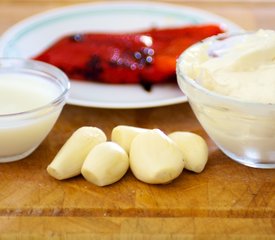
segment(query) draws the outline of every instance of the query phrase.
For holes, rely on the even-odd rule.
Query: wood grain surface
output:
[[[209,138],[196,119],[188,103],[169,106],[143,109],[100,109],[66,105],[54,128],[38,149],[30,156],[20,161],[0,165],[0,239],[275,239],[275,170],[263,170],[246,167],[234,162],[223,154]],[[191,131],[199,134],[207,140],[210,153],[207,167],[200,175],[184,170],[180,177],[168,185],[148,185],[137,180],[130,171],[117,183],[106,187],[98,187],[86,181],[80,176],[67,180],[59,181],[52,178],[46,173],[46,168],[65,141],[77,128],[87,125],[101,128],[109,138],[113,127],[123,124],[151,128],[159,128],[167,133],[177,130]],[[275,24],[275,2],[261,4],[245,1],[240,3],[223,1],[220,3],[200,1],[190,1],[186,4],[211,10],[233,20],[248,29],[267,28]],[[78,2],[76,1],[0,1],[0,14],[5,21],[0,21],[0,33],[18,21],[35,13],[59,6]],[[273,10],[273,16],[268,14]],[[243,15],[242,19],[235,17]]]

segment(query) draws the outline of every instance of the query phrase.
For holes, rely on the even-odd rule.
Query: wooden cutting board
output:
[[[193,234],[200,236],[226,236],[233,233],[235,237],[254,236],[271,238],[275,236],[274,222],[275,210],[275,182],[274,178],[275,170],[265,170],[249,168],[236,163],[224,155],[208,137],[195,118],[188,103],[173,106],[133,110],[114,110],[87,108],[72,106],[65,107],[60,118],[52,131],[39,148],[30,156],[23,160],[11,163],[0,164],[0,233],[4,236],[21,236],[32,233],[34,237],[48,236],[52,233],[62,236],[69,233],[79,237],[87,235],[101,238],[103,236],[119,236],[140,232],[143,237],[152,234],[156,236],[169,236],[173,233],[177,236],[189,236]],[[159,128],[168,133],[176,130],[191,131],[199,134],[206,139],[209,147],[209,160],[205,170],[199,174],[192,173],[186,170],[172,183],[165,185],[151,185],[143,183],[137,180],[130,171],[117,183],[106,187],[98,187],[86,181],[80,176],[68,180],[58,181],[47,175],[46,168],[65,141],[77,128],[86,125],[99,127],[105,132],[109,139],[112,128],[120,124],[124,124],[148,128]]]

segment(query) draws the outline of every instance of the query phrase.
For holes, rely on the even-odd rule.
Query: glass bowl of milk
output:
[[[275,168],[275,32],[270,30],[260,30],[256,32],[242,33],[233,35],[225,34],[209,38],[202,42],[195,44],[181,54],[177,62],[177,73],[178,83],[181,89],[186,95],[191,106],[197,118],[207,133],[221,150],[232,159],[247,166],[258,168]]]
[[[51,65],[37,61],[22,59],[0,58],[0,162],[12,162],[26,157],[32,153],[41,143],[52,129],[60,114],[67,98],[70,85],[68,78],[61,70]]]

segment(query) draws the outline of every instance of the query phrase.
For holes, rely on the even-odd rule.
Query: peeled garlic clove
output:
[[[138,134],[133,140],[131,145],[130,152],[130,167],[135,177],[144,182],[152,184],[161,184],[170,182],[174,179],[178,177],[181,173],[184,167],[183,155],[181,151],[176,144],[161,131],[157,129],[152,130],[147,130],[146,132]]]
[[[124,149],[116,143],[112,142],[104,142],[94,147],[85,160],[81,170],[82,174],[86,180],[98,186],[105,186],[116,182],[122,178],[127,171],[129,167],[129,160],[128,155]]]
[[[105,142],[107,138],[103,131],[98,128],[94,127],[81,127],[73,133],[71,137],[67,140],[54,159],[47,168],[47,172],[53,177],[59,180],[66,179],[75,176],[79,175],[81,172],[81,168],[84,161],[88,154],[94,146],[100,143]]]
[[[120,146],[124,148],[127,153],[129,153],[130,147],[131,144],[133,139],[139,134],[147,131],[149,129],[140,128],[131,126],[121,125],[120,125],[112,129],[111,139],[112,141],[118,143]]]
[[[178,145],[182,152],[184,157],[185,164],[185,168],[191,171],[199,173],[202,172],[207,162],[208,158],[208,147],[204,139],[200,136],[196,134],[189,132],[184,132],[178,131],[170,134],[167,136],[170,138]]]

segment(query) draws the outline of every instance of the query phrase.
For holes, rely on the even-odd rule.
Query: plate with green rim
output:
[[[206,11],[194,8],[170,4],[146,2],[110,2],[106,3],[85,3],[58,8],[32,16],[16,24],[9,29],[2,35],[0,43],[0,57],[31,58],[39,53],[63,36],[83,32],[127,32],[147,30],[153,28],[162,28],[177,27],[194,24],[219,24],[225,31],[232,32],[239,32],[244,30],[241,27],[226,19]],[[78,81],[71,79],[71,89],[69,98],[67,103],[80,106],[104,108],[141,108],[162,106],[186,102],[187,98],[180,90],[176,84],[164,84],[154,85],[151,91],[145,91],[139,84],[122,84],[118,85]]]

